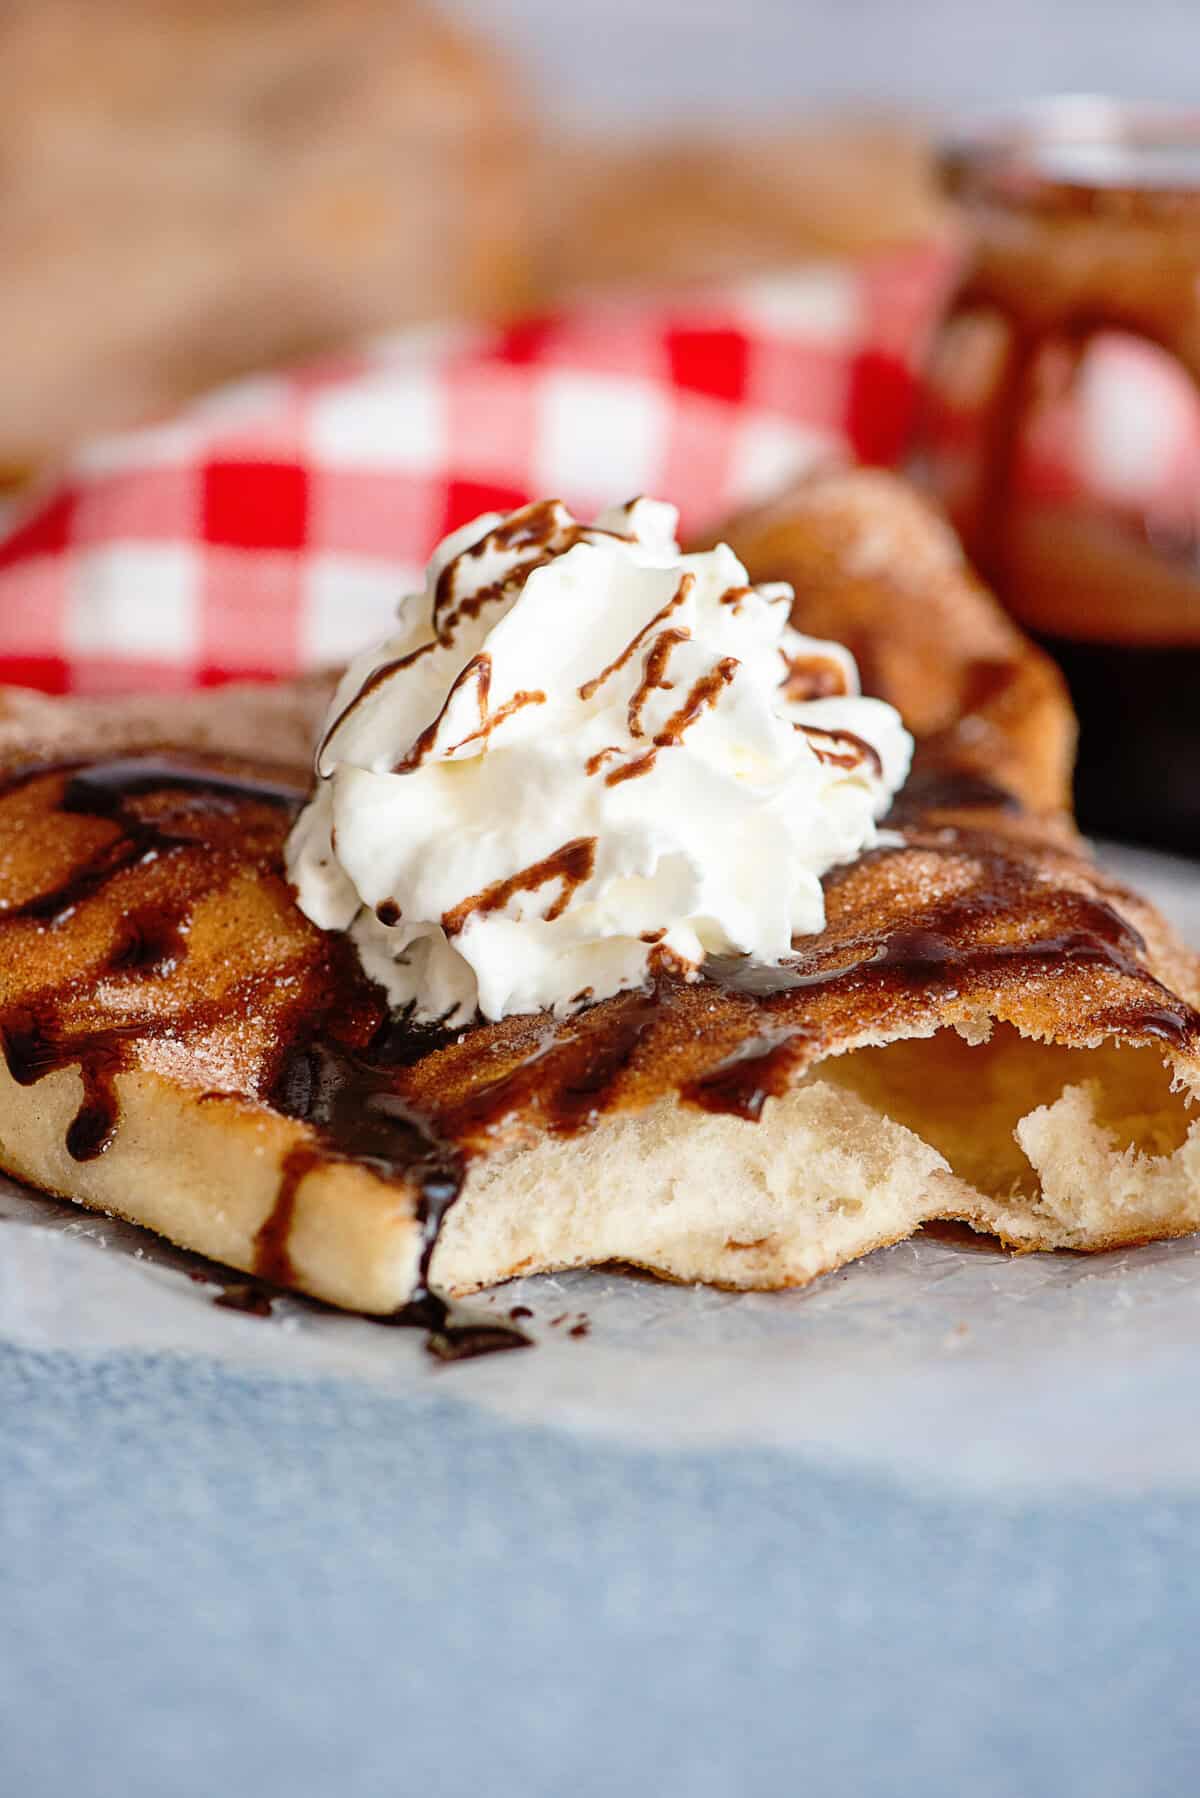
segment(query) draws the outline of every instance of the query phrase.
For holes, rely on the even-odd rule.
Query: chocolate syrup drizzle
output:
[[[591,699],[610,677],[626,664],[638,648],[673,611],[686,600],[695,584],[695,575],[689,571],[684,573],[672,596],[666,603],[599,674],[578,687],[579,697],[586,702]],[[680,638],[686,637],[688,632],[677,633]]]
[[[421,645],[376,667],[353,693],[324,732],[315,761],[319,770],[335,735],[366,700],[395,675],[435,649],[451,646],[460,620],[472,618],[511,587],[527,579],[534,570],[589,536],[617,534],[575,524],[564,526],[558,515],[559,501],[543,501],[521,509],[452,560],[441,571],[435,589],[432,618],[433,635]],[[420,765],[432,746],[447,706],[467,679],[479,682],[480,734],[486,734],[521,705],[544,702],[544,695],[521,692],[489,719],[485,710],[490,676],[490,659],[477,655],[461,671],[436,719],[422,731],[393,771],[406,772]],[[490,548],[527,548],[532,553],[516,563],[502,578],[459,598],[456,591],[461,565],[478,559]]]
[[[452,645],[461,620],[477,617],[488,605],[529,578],[530,574],[581,543],[600,537],[622,537],[621,533],[564,520],[560,501],[550,500],[523,507],[449,561],[439,573],[434,592],[430,639],[413,650],[385,662],[370,673],[327,728],[317,752],[316,767],[321,772],[332,740],[357,709],[385,683],[425,654]],[[391,771],[403,775],[421,767],[434,748],[451,704],[467,690],[474,688],[479,724],[450,751],[489,737],[494,729],[522,708],[547,702],[542,690],[520,690],[490,712],[491,658],[483,651],[471,657],[454,679],[436,716],[418,733]],[[653,689],[672,686],[663,675],[672,647],[691,636],[687,629],[658,630],[671,613],[686,601],[695,584],[695,574],[685,570],[672,596],[607,666],[577,689],[586,702],[650,639],[643,681],[629,708],[631,733],[641,735],[640,712]],[[687,701],[655,740],[659,747],[678,741],[697,714],[714,701],[736,664],[729,660],[694,688]],[[500,578],[459,596],[459,573],[491,549],[529,550]],[[648,770],[655,758],[647,756],[620,780]]]
[[[652,693],[657,690],[670,691],[674,684],[666,678],[667,667],[674,649],[691,638],[687,629],[672,627],[662,631],[649,647],[643,660],[642,679],[628,702],[627,721],[630,735],[635,738],[643,737],[642,712]]]
[[[137,866],[197,844],[195,826],[169,817],[148,821],[126,810],[127,802],[142,795],[177,792],[193,803],[201,794],[206,806],[227,811],[250,800],[273,806],[296,807],[302,798],[295,786],[257,776],[243,777],[166,758],[140,757],[56,771],[40,765],[17,771],[0,784],[0,792],[10,791],[46,774],[60,773],[65,779],[58,805],[63,814],[107,819],[119,826],[118,834],[82,860],[58,886],[0,911],[0,926],[23,920],[55,931],[116,877]],[[66,1135],[67,1152],[79,1162],[95,1159],[110,1145],[120,1120],[115,1078],[127,1065],[134,1042],[162,1034],[171,1025],[161,1017],[130,1017],[96,1031],[72,1031],[63,1025],[54,993],[12,1006],[0,1016],[0,1043],[11,1077],[25,1087],[71,1064],[80,1067],[83,1099]],[[185,953],[185,919],[149,905],[127,914],[102,966],[91,970],[91,979],[114,976],[150,977],[170,974]]]
[[[842,696],[848,692],[846,672],[840,663],[826,656],[807,654],[795,656],[782,647],[779,651],[785,671],[780,685],[784,695],[789,701],[801,703],[832,696]]]
[[[448,937],[457,935],[472,915],[500,910],[518,893],[537,890],[544,885],[557,881],[561,883],[559,892],[543,915],[544,921],[552,921],[561,916],[575,891],[591,877],[595,861],[596,837],[585,837],[571,840],[540,861],[490,885],[442,914],[442,925]]]
[[[412,1301],[389,1322],[424,1328],[432,1352],[447,1360],[525,1345],[528,1339],[509,1326],[462,1317],[428,1287],[429,1265],[445,1212],[461,1190],[465,1160],[395,1094],[395,1078],[406,1065],[450,1039],[442,1031],[386,1019],[378,1026],[366,1060],[318,1033],[283,1042],[268,1099],[277,1111],[310,1125],[318,1141],[295,1148],[284,1159],[274,1206],[256,1235],[254,1275],[282,1287],[295,1279],[288,1246],[297,1202],[306,1175],[332,1159],[353,1159],[388,1177],[416,1183],[422,1238],[419,1278]],[[293,813],[306,796],[296,785],[166,756],[125,758],[85,767],[27,768],[0,782],[0,794],[45,776],[61,779],[60,812],[110,821],[118,833],[75,867],[67,881],[0,914],[0,926],[19,919],[58,929],[120,873],[153,859],[205,848],[205,820],[252,802]],[[120,1124],[117,1079],[137,1043],[213,1022],[217,1001],[180,1015],[134,1015],[98,1030],[77,1030],[62,1023],[59,997],[51,991],[27,1006],[11,1006],[0,1015],[0,1043],[11,1077],[26,1087],[60,1068],[79,1066],[83,1098],[66,1134],[67,1151],[78,1161],[92,1160],[107,1150]],[[88,981],[124,975],[152,978],[169,973],[186,954],[187,919],[148,904],[129,912],[102,964],[88,969]],[[152,795],[156,803],[153,817],[142,816],[136,801]],[[161,795],[179,794],[181,805],[163,809]],[[237,1005],[237,992],[223,1004],[226,1011]]]
[[[438,638],[444,643],[450,641],[461,617],[473,618],[512,585],[522,582],[536,569],[590,537],[621,535],[573,521],[565,524],[560,516],[561,501],[552,499],[533,503],[513,513],[491,531],[450,561],[442,571],[437,582],[432,619]],[[464,564],[479,559],[490,549],[528,548],[531,552],[500,578],[459,598],[457,591],[458,572]]]
[[[402,1033],[385,1030],[362,1056],[317,1035],[286,1048],[267,1098],[275,1109],[310,1126],[319,1139],[320,1148],[298,1148],[286,1159],[275,1205],[257,1235],[256,1273],[279,1284],[288,1284],[292,1273],[287,1248],[299,1187],[310,1170],[339,1158],[368,1166],[384,1178],[411,1183],[416,1190],[421,1243],[416,1284],[409,1302],[385,1322],[427,1330],[427,1347],[441,1360],[457,1360],[528,1345],[529,1339],[509,1324],[468,1317],[429,1286],[430,1266],[446,1214],[461,1192],[465,1174],[465,1157],[395,1091],[406,1049]],[[431,1053],[439,1034],[418,1032],[423,1053]]]
[[[349,1161],[414,1189],[422,1240],[413,1299],[390,1322],[423,1328],[433,1353],[450,1359],[524,1345],[528,1340],[505,1321],[461,1319],[428,1284],[433,1252],[474,1157],[487,1152],[514,1119],[556,1136],[588,1130],[620,1101],[644,1048],[661,1027],[698,1037],[695,992],[662,962],[652,986],[563,1020],[534,1020],[515,1061],[506,1056],[493,1080],[454,1082],[454,1052],[479,1026],[461,1032],[388,1015],[382,994],[367,982],[344,938],[321,937],[310,953],[329,958],[332,982],[323,1007],[300,1005],[280,1037],[264,1097],[277,1112],[308,1125],[311,1138],[285,1157],[274,1207],[257,1234],[255,1275],[282,1286],[294,1279],[289,1244],[306,1177],[329,1162]],[[1141,935],[1103,899],[1065,888],[1054,893],[1054,927],[1024,940],[988,942],[990,920],[1000,926],[1031,905],[1029,867],[992,830],[925,825],[917,818],[907,842],[927,854],[971,854],[980,871],[972,887],[905,915],[903,925],[846,936],[834,931],[798,944],[788,964],[767,969],[740,958],[710,959],[703,976],[747,1001],[746,1036],[734,1051],[679,1087],[683,1102],[753,1121],[787,1086],[820,1035],[817,1019],[784,1014],[789,995],[837,990],[870,1011],[895,991],[946,997],[1005,968],[1029,973],[1082,961],[1135,981],[1143,997],[1110,1005],[1089,1020],[1110,1031],[1154,1036],[1178,1052],[1200,1041],[1200,1017],[1148,972]],[[130,757],[86,767],[22,770],[0,784],[1,793],[42,775],[61,781],[60,812],[110,821],[115,831],[52,890],[0,912],[0,928],[18,920],[47,930],[63,929],[110,881],[142,861],[191,854],[190,903],[210,857],[205,831],[215,818],[251,804],[291,814],[305,795],[292,785],[188,758]],[[255,1001],[261,974],[183,1013],[131,1011],[101,1029],[73,1029],[62,1023],[60,996],[52,990],[0,1012],[0,1042],[11,1075],[24,1086],[69,1065],[82,1072],[83,1099],[67,1133],[68,1152],[81,1161],[103,1154],[121,1124],[117,1079],[139,1041],[186,1034]],[[188,956],[187,913],[139,902],[88,979],[159,980]],[[935,772],[916,776],[926,811],[1011,809],[1012,797],[972,777]],[[446,1094],[434,1105],[417,1103],[404,1089],[413,1069],[446,1054]],[[585,879],[591,845],[572,844],[538,878]],[[859,861],[828,876],[830,891],[854,875]],[[277,869],[279,824],[267,852]]]
[[[782,1026],[754,1035],[708,1073],[680,1088],[683,1101],[705,1110],[733,1115],[757,1123],[768,1098],[783,1097],[810,1038],[803,1028]],[[732,969],[713,969],[708,978],[742,992],[755,990],[738,984]],[[757,990],[761,993],[790,990],[776,983]]]
[[[794,727],[805,735],[814,753],[823,764],[850,769],[866,764],[872,767],[877,778],[882,779],[883,773],[882,758],[874,745],[854,732],[843,728],[821,727],[800,723]]]

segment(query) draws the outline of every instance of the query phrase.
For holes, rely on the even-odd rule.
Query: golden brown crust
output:
[[[890,843],[828,877],[826,930],[801,943],[782,982],[714,964],[707,980],[616,997],[568,1020],[523,1016],[453,1034],[397,1032],[343,939],[317,932],[295,908],[281,873],[288,805],[238,783],[281,780],[278,764],[251,767],[210,754],[216,700],[196,698],[183,727],[200,783],[161,774],[113,781],[103,768],[28,770],[29,747],[8,749],[9,784],[0,794],[0,1028],[9,1074],[0,1080],[0,1165],[32,1181],[152,1224],[182,1243],[345,1304],[383,1311],[411,1292],[437,1183],[467,1177],[436,1248],[436,1277],[459,1291],[524,1270],[619,1257],[677,1278],[766,1287],[799,1283],[932,1217],[961,1218],[1016,1245],[1093,1247],[1181,1232],[1200,1222],[1200,1145],[1186,1103],[1200,1088],[1200,965],[1147,905],[1095,870],[1062,807],[1071,724],[1057,679],[974,583],[938,524],[897,484],[872,475],[824,477],[731,529],[757,576],[795,580],[799,624],[864,648],[868,684],[898,703],[921,741]],[[32,718],[59,758],[115,751],[120,715],[9,697],[11,742]],[[284,718],[298,734],[324,692],[225,695],[220,730],[248,747],[256,730],[277,746]],[[191,1145],[174,1175],[159,1117]],[[142,749],[159,714],[127,719],[130,746]],[[380,1114],[408,1134],[404,1154],[376,1126]]]
[[[235,683],[189,693],[58,700],[26,688],[0,687],[0,767],[14,762],[71,760],[156,748],[164,744],[293,767],[305,778],[316,736],[336,683],[333,672],[318,671],[290,681]]]
[[[755,579],[784,579],[796,589],[793,623],[804,632],[845,642],[857,658],[866,690],[895,704],[917,739],[962,772],[981,773],[1007,787],[1033,811],[1068,808],[1076,729],[1064,682],[1053,662],[1021,633],[969,569],[955,535],[908,486],[890,474],[860,472],[823,474],[799,482],[773,502],[740,515],[717,534],[729,542]]]

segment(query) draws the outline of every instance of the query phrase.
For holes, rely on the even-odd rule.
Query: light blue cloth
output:
[[[0,1788],[7,1798],[354,1798],[521,1794],[523,1798],[825,1793],[943,1798],[1150,1798],[1196,1791],[1200,1725],[1193,1661],[1200,1630],[1200,1501],[1071,1500],[1013,1507],[964,1495],[936,1499],[769,1451],[651,1454],[504,1422],[442,1396],[396,1398],[364,1384],[251,1377],[193,1358],[114,1356],[101,1361],[0,1348],[0,1609],[4,1639],[0,1713]]]

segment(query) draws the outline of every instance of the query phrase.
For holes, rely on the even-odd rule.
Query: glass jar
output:
[[[1082,728],[1076,802],[1084,829],[1200,854],[1200,111],[1079,99],[1051,101],[955,135],[939,152],[940,179],[963,213],[968,233],[968,259],[933,346],[913,469],[947,509],[977,566],[1016,617],[1059,659],[1071,686]]]

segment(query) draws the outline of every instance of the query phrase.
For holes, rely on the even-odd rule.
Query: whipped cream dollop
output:
[[[694,975],[708,956],[744,955],[770,965],[825,922],[821,875],[877,841],[876,824],[907,774],[913,743],[890,705],[860,696],[854,659],[840,645],[804,637],[789,626],[790,587],[752,584],[730,547],[681,554],[674,507],[643,498],[583,526],[556,500],[479,518],[446,538],[431,558],[424,591],[402,601],[397,635],[354,661],[339,686],[316,758],[317,790],[289,839],[288,868],[302,909],[321,927],[350,931],[366,971],[416,1017],[457,1023],[550,1007],[561,1012],[643,983],[658,970]]]

